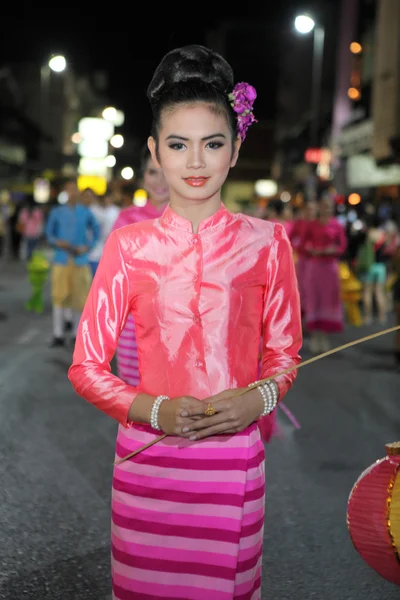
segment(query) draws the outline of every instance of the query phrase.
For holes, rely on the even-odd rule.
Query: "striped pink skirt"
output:
[[[264,448],[257,425],[253,424],[243,432],[232,436],[216,436],[196,442],[171,436],[114,468],[112,499],[112,576],[114,600],[205,600],[259,600],[261,596],[261,571],[265,501]],[[116,458],[120,458],[152,440],[157,434],[149,426],[137,426],[127,429],[120,426],[116,446]]]

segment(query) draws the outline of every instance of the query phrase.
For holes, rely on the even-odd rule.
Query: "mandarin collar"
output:
[[[221,203],[220,207],[214,214],[200,222],[199,226],[198,233],[226,224],[231,220],[233,216],[223,203]],[[168,205],[162,217],[163,224],[174,228],[193,233],[192,225],[191,221],[179,215]]]

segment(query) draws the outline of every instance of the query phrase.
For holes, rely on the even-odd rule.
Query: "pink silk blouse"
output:
[[[282,226],[240,214],[232,214],[222,205],[215,214],[201,222],[197,234],[193,233],[191,222],[180,216],[169,207],[160,218],[130,225],[110,233],[81,318],[69,378],[78,394],[126,427],[130,406],[139,393],[175,397],[187,395],[205,399],[224,390],[245,387],[258,378],[260,339],[262,335],[261,378],[266,378],[298,364],[302,338],[299,298],[290,242]],[[136,327],[141,382],[137,388],[127,384],[111,373],[110,362],[115,353],[119,337],[129,314],[133,315]],[[290,388],[296,376],[296,370],[277,378],[281,399]]]

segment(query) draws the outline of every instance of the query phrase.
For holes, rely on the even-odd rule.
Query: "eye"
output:
[[[169,147],[174,150],[178,150],[177,151],[181,150],[185,147],[184,144],[176,142],[176,143],[169,144]]]
[[[207,144],[207,145],[208,148],[213,149],[211,150],[222,148],[220,147],[224,146],[224,143],[216,141],[212,141]]]

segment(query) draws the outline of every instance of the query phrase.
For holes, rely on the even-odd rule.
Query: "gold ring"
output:
[[[215,415],[217,411],[216,410],[211,404],[208,404],[207,409],[206,407],[205,415],[207,416],[211,416]]]

